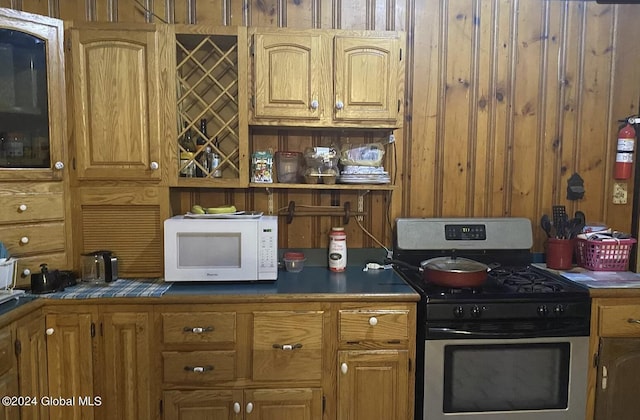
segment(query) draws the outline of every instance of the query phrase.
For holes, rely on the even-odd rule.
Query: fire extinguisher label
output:
[[[631,153],[617,153],[616,156],[616,162],[621,163],[632,163],[633,161],[633,154]]]
[[[617,146],[617,150],[621,152],[630,151],[628,152],[633,151],[634,147],[634,139],[619,138],[618,141]]]

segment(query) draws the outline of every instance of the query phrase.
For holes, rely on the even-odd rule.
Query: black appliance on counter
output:
[[[444,218],[432,219],[402,218],[395,222],[393,259],[414,267],[396,264],[395,268],[422,297],[418,304],[415,415],[416,420],[468,419],[470,415],[476,420],[583,420],[585,416],[590,316],[590,300],[588,290],[546,270],[531,265],[532,229],[530,220],[521,218]],[[426,259],[453,255],[479,261],[492,267],[484,285],[472,288],[447,288],[428,283],[416,268]]]

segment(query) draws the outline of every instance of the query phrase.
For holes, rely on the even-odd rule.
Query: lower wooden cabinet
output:
[[[0,419],[141,420],[285,420],[292,419],[317,420],[412,419],[415,340],[411,330],[415,325],[415,303],[374,303],[366,304],[331,302],[258,302],[178,304],[149,303],[113,304],[88,301],[72,302],[42,300],[43,305],[24,317],[0,329],[0,391],[7,395],[28,395],[73,400],[72,405],[40,404],[35,407],[0,407]]]
[[[594,363],[590,372],[589,386],[590,390],[588,412],[588,419],[603,420],[636,420],[640,411],[640,401],[637,397],[638,379],[640,375],[640,298],[604,298],[592,300],[592,323],[591,346]]]
[[[338,420],[401,419],[408,419],[409,390],[407,386],[409,382],[409,363],[408,350],[371,350],[369,351],[343,351],[339,352],[340,371],[338,375]]]
[[[46,339],[49,386],[49,395],[75,399],[72,406],[50,406],[50,419],[111,419],[126,420],[151,419],[159,417],[157,378],[152,380],[151,369],[155,354],[151,348],[151,308],[146,306],[92,305],[53,305],[46,309],[46,325],[41,330]]]
[[[413,419],[414,383],[415,373],[412,368],[415,364],[415,313],[409,305],[387,303],[381,304],[352,304],[343,304],[338,312],[338,332],[339,340],[337,384],[337,420],[389,419]]]
[[[50,420],[87,419],[95,419],[94,411],[96,404],[102,404],[95,399],[94,386],[93,341],[95,334],[95,327],[97,320],[97,307],[86,306],[76,307],[64,306],[55,306],[56,311],[62,312],[46,314],[46,333],[48,378],[50,395],[66,399],[74,399],[72,405],[50,405]]]
[[[19,396],[18,376],[16,359],[14,349],[14,329],[12,325],[0,328],[0,396]],[[19,418],[19,411],[18,407],[10,404],[2,404],[0,407],[0,420],[14,420]]]
[[[252,420],[287,419],[322,420],[322,390],[318,388],[293,388],[291,389],[259,389],[242,391],[238,390],[212,390],[164,391],[164,419],[189,420],[237,420],[241,419]]]
[[[39,309],[37,312],[16,321],[16,350],[18,367],[19,389],[19,395],[36,399],[36,403],[20,406],[20,420],[45,420],[49,418],[49,406],[40,403],[40,398],[49,395],[47,379],[47,351],[45,337],[45,318]]]

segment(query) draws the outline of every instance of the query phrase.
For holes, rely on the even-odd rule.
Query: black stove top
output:
[[[421,274],[412,269],[401,267],[396,268],[428,302],[447,301],[474,301],[478,302],[498,299],[503,301],[510,300],[555,300],[588,296],[588,290],[555,274],[531,265],[520,265],[516,266],[493,264],[493,268],[489,271],[486,283],[480,287],[474,288],[451,288],[439,286],[425,281]]]

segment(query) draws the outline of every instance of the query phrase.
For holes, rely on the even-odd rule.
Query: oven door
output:
[[[588,357],[588,337],[546,337],[542,338],[498,339],[450,339],[425,341],[424,420],[454,419],[500,420],[584,420],[586,408]]]

